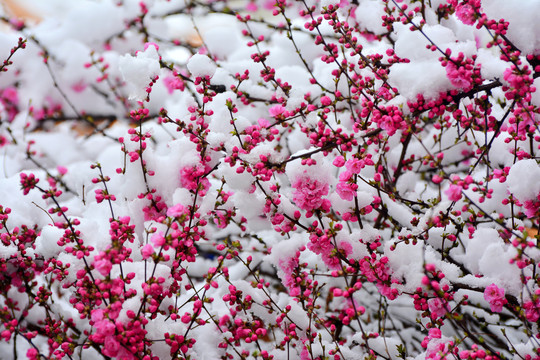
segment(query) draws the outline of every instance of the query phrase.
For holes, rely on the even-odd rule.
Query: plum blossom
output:
[[[102,275],[105,276],[109,275],[112,268],[112,264],[108,254],[102,251],[94,257],[93,267]]]
[[[461,20],[464,24],[469,25],[473,25],[476,21],[476,17],[475,19],[476,12],[480,10],[481,4],[481,0],[465,0],[456,5],[456,9],[456,13],[455,13],[459,20]],[[455,2],[455,0],[451,2]]]
[[[324,211],[329,211],[330,207],[330,201],[323,197],[329,194],[329,184],[321,182],[315,179],[312,179],[306,176],[299,176],[292,185],[294,189],[293,196],[293,200],[300,208],[308,211],[312,211],[320,208]]]
[[[275,117],[282,115],[286,116],[286,110],[284,106],[278,104],[273,106],[268,110],[270,115],[270,116]]]
[[[57,170],[60,175],[65,175],[68,171],[66,167],[62,166],[57,166]]]
[[[204,195],[209,188],[210,184],[209,180],[205,177],[203,177],[205,173],[205,168],[199,164],[195,166],[186,166],[180,170],[180,182],[183,187],[189,190],[194,191],[198,189],[200,184],[203,188],[199,189],[201,195]]]
[[[540,208],[540,194],[536,199],[532,199],[526,200],[523,202],[523,206],[525,210],[525,215],[529,218],[535,218],[537,215]]]
[[[489,302],[491,311],[496,312],[502,312],[503,305],[507,303],[507,301],[504,296],[505,292],[504,289],[497,287],[494,283],[485,288],[484,295],[484,299]]]
[[[147,259],[154,253],[154,249],[152,245],[151,244],[147,244],[141,248],[141,252],[143,259]]]
[[[524,303],[523,308],[525,311],[525,315],[527,320],[531,322],[537,322],[540,318],[540,300],[536,299],[538,300],[533,301],[529,301]]]
[[[119,342],[113,337],[109,336],[105,338],[103,352],[104,355],[112,357],[116,357],[120,349],[120,345]]]
[[[177,217],[181,216],[184,212],[184,206],[180,203],[168,208],[166,215],[170,217]]]
[[[255,2],[249,2],[246,6],[246,10],[250,12],[256,12],[258,10],[258,6],[257,5]]]
[[[38,359],[38,355],[39,355],[38,351],[34,348],[29,348],[26,354],[27,358],[31,360]]]
[[[533,235],[540,221],[540,147],[538,83],[540,64],[534,13],[517,0],[506,8],[478,0],[441,0],[416,6],[415,1],[335,0],[317,5],[281,0],[246,0],[241,3],[211,0],[210,5],[197,2],[186,8],[157,1],[135,1],[126,10],[122,1],[94,1],[96,17],[106,26],[94,35],[83,10],[72,17],[91,33],[82,37],[74,24],[58,27],[44,15],[44,26],[13,22],[2,44],[7,46],[17,36],[36,35],[28,55],[4,52],[0,93],[0,143],[3,159],[0,202],[0,347],[35,360],[41,357],[84,359],[97,355],[113,360],[173,358],[333,358],[368,357],[434,359],[536,356],[540,307],[538,236]],[[98,191],[89,188],[87,160],[101,160]],[[484,325],[508,331],[508,341],[491,337],[482,343]],[[480,303],[490,314],[504,312],[504,316],[453,316],[473,313]],[[80,137],[77,127],[87,121],[92,133]],[[197,32],[180,20],[195,15]]]
[[[437,318],[442,317],[451,310],[448,304],[443,300],[439,298],[433,298],[428,300],[428,307],[431,313],[432,320]]]
[[[328,106],[332,104],[332,101],[330,97],[326,96],[322,96],[320,100],[321,100],[321,104],[324,106]]]
[[[341,167],[345,164],[345,160],[343,156],[340,155],[335,158],[333,162],[333,165],[337,167]]]
[[[456,88],[466,90],[470,88],[472,84],[471,76],[472,72],[468,70],[463,66],[458,67],[453,61],[449,61],[445,68],[446,70],[447,76],[450,81]]]
[[[440,352],[445,352],[447,348],[448,344],[448,338],[443,336],[441,330],[438,328],[430,328],[427,335],[421,343],[422,347],[426,348],[426,359],[444,359],[441,357],[439,355]]]
[[[91,311],[91,319],[96,330],[92,340],[101,343],[108,337],[112,336],[115,332],[116,327],[115,327],[114,323],[105,317],[105,311],[102,309],[95,309]]]
[[[283,273],[283,284],[288,288],[291,295],[295,294],[299,294],[300,290],[298,286],[295,281],[294,274],[295,269],[298,267],[298,260],[299,252],[288,257],[279,259],[279,267]]]
[[[520,89],[525,86],[529,81],[530,83],[530,78],[525,74],[523,74],[519,73],[515,66],[511,66],[505,70],[503,76],[505,81],[506,80],[513,88],[518,89]]]
[[[357,174],[359,174],[362,168],[364,168],[365,164],[364,161],[356,158],[352,158],[347,161],[345,165],[347,170],[348,170],[352,173]]]
[[[107,259],[102,259],[94,262],[94,267],[99,271],[101,275],[105,276],[109,274],[112,267],[112,266],[111,262]]]
[[[474,14],[475,14],[474,9],[469,5],[467,4],[463,4],[459,3],[456,9],[456,15],[464,24],[469,25],[473,25],[475,21]]]
[[[352,184],[345,182],[339,182],[336,187],[336,191],[342,200],[352,201],[357,192],[353,189]]]
[[[461,199],[462,195],[462,190],[463,190],[462,186],[460,186],[455,184],[451,184],[449,188],[444,192],[448,197],[451,201],[457,201]]]
[[[336,187],[336,191],[342,200],[352,201],[354,197],[357,193],[356,191],[359,186],[355,183],[350,181],[354,174],[351,170],[355,167],[348,161],[346,166],[349,169],[343,172],[339,175],[339,182]]]
[[[162,232],[158,233],[157,233],[152,236],[151,240],[154,245],[154,246],[158,248],[163,246],[164,245],[166,241],[164,237]]]
[[[185,89],[185,85],[183,80],[176,74],[174,74],[164,78],[163,81],[164,84],[167,89],[168,93],[171,94],[176,90],[178,90],[182,91]]]
[[[16,87],[7,87],[0,91],[0,106],[0,110],[3,106],[3,108],[7,113],[9,122],[13,121],[19,110],[18,111],[19,96]]]
[[[85,80],[80,80],[71,85],[71,89],[75,92],[78,93],[82,93],[87,87],[88,86],[86,82],[83,81]]]

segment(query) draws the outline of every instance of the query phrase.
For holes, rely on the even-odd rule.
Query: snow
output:
[[[421,245],[417,245],[401,243],[396,245],[394,250],[390,250],[391,243],[385,246],[385,253],[394,272],[397,277],[403,279],[403,281],[406,285],[403,289],[403,291],[414,291],[417,287],[421,285],[421,281],[424,274],[422,264],[416,259],[423,258],[424,251]]]
[[[215,64],[208,56],[200,54],[194,54],[189,60],[187,64],[187,68],[194,77],[205,77],[207,76],[211,78],[214,74],[217,68]]]
[[[494,0],[480,4],[489,19],[510,21],[507,38],[521,50],[519,61],[508,61],[498,46],[486,47],[492,37],[485,28],[463,23],[461,10],[439,19],[444,0],[431,1],[411,19],[423,29],[411,31],[411,25],[394,22],[388,34],[381,18],[394,10],[378,0],[313,2],[315,19],[321,16],[322,24],[311,30],[309,18],[299,14],[303,2],[287,4],[286,15],[271,16],[270,2],[257,0],[185,5],[167,1],[112,0],[71,2],[20,0],[40,17],[21,31],[5,23],[0,34],[0,53],[7,55],[20,36],[28,39],[27,48],[17,50],[0,78],[0,278],[0,308],[18,300],[18,308],[0,315],[0,351],[24,357],[29,345],[10,334],[9,316],[17,317],[19,339],[25,326],[38,327],[49,316],[61,324],[71,318],[96,349],[77,347],[73,358],[98,358],[107,347],[96,335],[98,324],[90,322],[92,310],[103,310],[118,329],[132,326],[129,309],[146,321],[143,335],[154,358],[172,356],[165,332],[195,343],[178,356],[207,359],[236,356],[234,351],[254,353],[264,350],[277,358],[331,357],[334,349],[346,359],[365,358],[370,349],[382,356],[396,359],[401,344],[413,360],[434,356],[438,346],[466,336],[460,328],[448,324],[460,318],[426,312],[421,306],[444,296],[450,309],[465,315],[472,327],[507,331],[509,345],[522,355],[535,354],[538,346],[519,330],[528,327],[535,337],[540,253],[534,232],[538,224],[540,181],[537,91],[497,86],[511,66],[529,67],[536,88],[540,84],[534,56],[539,54],[538,2]],[[466,95],[450,83],[441,49],[474,60],[484,88],[475,86]],[[483,293],[491,283],[505,290],[507,297],[502,316],[491,309]],[[374,161],[344,180],[346,168],[333,161],[339,156]],[[305,198],[317,191],[326,206],[300,207],[301,179]],[[168,240],[152,257],[143,256],[142,247],[156,240],[157,233]],[[339,3],[339,23],[329,23],[319,8]],[[341,180],[353,188],[354,200],[343,200],[336,189]],[[43,331],[32,341],[44,355],[52,351]],[[393,134],[378,122],[377,112],[400,124]],[[52,291],[45,307],[33,303],[41,286]],[[113,227],[126,216],[131,227],[119,240]],[[198,298],[204,306],[195,323],[181,317],[192,312]],[[143,293],[151,278],[164,278],[160,291]],[[269,333],[256,339],[249,333],[258,320]],[[21,184],[21,173],[39,177],[38,185]],[[111,261],[111,272],[100,273],[99,256]],[[446,192],[452,186],[465,189],[458,201]],[[353,39],[334,31],[347,21]],[[141,122],[129,115],[135,110],[149,111]],[[62,246],[57,241],[73,231],[73,242]],[[179,74],[185,77],[182,85],[166,86]],[[237,299],[227,300],[230,285],[239,291]],[[469,349],[473,339],[457,344],[457,351]],[[64,278],[54,261],[69,265]],[[1,12],[10,15],[12,2],[4,2]],[[433,337],[433,327],[442,328],[442,338]],[[335,45],[335,59],[323,60]],[[240,20],[231,13],[236,11],[252,20]],[[43,63],[42,52],[48,51],[48,67]],[[55,214],[57,206],[66,207],[65,214]],[[403,61],[392,64],[393,52]],[[102,301],[86,294],[102,293]],[[194,258],[182,259],[189,252],[197,253]],[[260,168],[267,159],[272,169]],[[319,334],[311,342],[307,332]],[[439,49],[427,49],[433,40]],[[521,109],[534,113],[530,120]],[[353,54],[350,41],[359,45]],[[288,334],[290,342],[278,345]],[[112,197],[102,200],[95,192]],[[72,255],[65,246],[77,248]]]
[[[390,83],[402,90],[400,94],[411,100],[415,99],[416,95],[420,94],[429,99],[437,97],[439,93],[453,88],[446,74],[446,70],[441,65],[438,59],[442,54],[438,51],[433,51],[426,49],[426,45],[431,45],[431,42],[436,43],[442,51],[451,50],[453,56],[457,56],[458,52],[462,52],[467,56],[473,55],[476,51],[474,41],[456,42],[455,34],[450,29],[440,25],[424,26],[425,37],[420,31],[412,32],[408,30],[409,25],[398,24],[394,26],[397,39],[395,46],[395,51],[398,56],[409,59],[410,63],[401,63],[393,66],[389,76]]]
[[[361,0],[359,4],[355,11],[355,16],[358,23],[363,25],[367,29],[378,35],[380,35],[386,32],[386,28],[382,26],[382,21],[381,17],[385,14],[383,4],[375,0]]]
[[[221,59],[225,59],[232,53],[240,46],[240,40],[238,32],[234,27],[224,26],[215,26],[210,29],[204,33],[203,37],[206,44],[211,54]]]
[[[41,230],[41,234],[37,237],[36,242],[36,246],[35,251],[39,254],[44,256],[44,258],[49,259],[55,257],[63,251],[63,248],[57,245],[57,243],[64,234],[63,230],[51,225],[47,225]]]
[[[481,75],[487,79],[503,79],[504,72],[508,66],[504,61],[495,57],[493,51],[489,49],[482,48],[478,50],[476,63],[481,64]]]
[[[135,56],[129,55],[122,56],[119,60],[119,67],[122,74],[123,78],[127,83],[129,87],[129,98],[140,101],[146,98],[147,94],[146,89],[149,85],[150,81],[159,74],[159,55],[155,46],[150,44],[144,51],[139,51]]]
[[[493,0],[482,4],[484,10],[488,17],[496,20],[503,19],[510,23],[507,35],[510,40],[514,44],[525,53],[537,53],[540,48],[540,26],[535,15],[540,11],[540,4],[536,1],[530,0],[510,2],[502,0]]]
[[[514,195],[519,199],[523,201],[536,198],[540,193],[540,182],[537,181],[540,175],[540,168],[535,160],[530,159],[526,160],[522,160],[517,162],[511,167],[510,172],[507,178],[507,183],[508,191]]]

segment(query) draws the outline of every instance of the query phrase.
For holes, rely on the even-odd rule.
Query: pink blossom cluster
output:
[[[540,75],[540,56],[534,38],[540,36],[531,17],[519,13],[540,8],[533,3],[515,2],[510,8],[479,0],[417,1],[327,1],[320,3],[257,0],[194,2],[187,5],[158,1],[129,2],[102,0],[80,11],[75,2],[66,3],[66,24],[46,12],[40,24],[10,19],[10,1],[0,21],[9,32],[0,43],[7,46],[0,68],[0,146],[2,150],[0,189],[0,349],[6,358],[51,359],[297,359],[310,360],[362,358],[491,359],[539,357],[540,285],[539,256],[540,195],[534,179],[540,173],[540,100],[535,86]],[[108,26],[84,27],[94,16]]]
[[[180,184],[185,188],[192,191],[199,191],[203,194],[207,191],[210,186],[208,179],[204,178],[206,172],[204,167],[197,165],[195,166],[189,166],[183,167],[180,171]]]
[[[300,209],[312,212],[315,210],[321,210],[324,212],[330,211],[331,202],[323,196],[328,195],[329,189],[329,185],[326,183],[309,177],[305,175],[301,175],[292,183],[292,187],[295,189],[293,193],[293,199]]]
[[[17,90],[15,87],[8,87],[0,90],[0,104],[2,105],[3,109],[7,113],[9,122],[12,122],[19,111],[18,106],[19,100]]]
[[[476,21],[477,17],[480,17],[481,11],[481,0],[464,0],[460,1],[456,0],[449,0],[448,2],[455,7],[455,12],[457,17],[465,24],[469,25],[473,25]]]
[[[484,295],[484,299],[489,302],[491,311],[496,312],[501,312],[504,306],[507,302],[504,289],[498,287],[494,283],[485,288]]]

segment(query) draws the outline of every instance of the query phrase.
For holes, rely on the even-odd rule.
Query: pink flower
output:
[[[219,323],[218,323],[220,327],[222,327],[226,325],[229,321],[230,319],[229,315],[225,314],[226,315],[221,316],[219,320]]]
[[[529,301],[523,304],[523,308],[525,311],[525,315],[528,321],[533,322],[537,322],[540,318],[540,300],[535,300],[537,301]]]
[[[428,307],[429,309],[432,314],[431,315],[432,319],[435,319],[444,316],[450,309],[448,304],[439,298],[433,298],[429,300],[428,301]]]
[[[104,310],[102,309],[95,309],[91,311],[91,320],[95,323],[99,322],[99,321],[103,320],[104,316]]]
[[[329,185],[321,182],[317,180],[311,179],[305,176],[300,176],[291,186],[296,189],[293,193],[293,201],[302,209],[310,211],[320,208],[324,202],[323,196],[328,195]]]
[[[279,105],[275,105],[269,108],[269,114],[273,117],[277,117],[280,115],[284,114],[285,110],[285,106],[284,108],[283,106],[278,104]]]
[[[354,158],[352,158],[347,161],[345,165],[347,169],[348,170],[352,173],[357,174],[359,174],[362,168],[365,166],[364,161]]]
[[[184,211],[184,208],[182,204],[177,204],[167,209],[167,216],[172,217],[178,217],[182,215]]]
[[[27,351],[26,355],[29,360],[33,360],[38,358],[38,351],[34,348],[29,348]]]
[[[324,106],[328,106],[332,104],[332,99],[331,101],[330,97],[326,96],[322,96],[320,100],[322,105]]]
[[[219,212],[217,212],[216,211],[215,216],[213,219],[214,223],[216,224],[218,228],[223,229],[227,227],[228,223],[228,222],[223,213]],[[279,214],[278,214],[274,217],[276,218],[283,217],[283,215]],[[278,222],[278,224],[280,223],[282,222]]]
[[[109,275],[112,268],[112,265],[109,259],[101,259],[99,260],[94,261],[94,267],[101,275],[105,276]]]
[[[342,182],[348,181],[354,174],[348,170],[344,171],[345,172],[340,173],[339,177],[339,181]]]
[[[308,360],[313,358],[310,355],[309,351],[305,345],[304,346],[300,355],[300,360]]]
[[[165,243],[165,239],[162,232],[159,233],[155,234],[154,234],[151,239],[152,242],[156,248],[162,247]]]
[[[141,250],[141,252],[143,259],[147,259],[148,258],[154,253],[154,249],[152,245],[150,244],[146,244]]]
[[[444,192],[448,197],[449,199],[453,201],[457,201],[461,199],[462,195],[462,187],[458,185],[453,184]]]
[[[263,118],[260,118],[256,121],[258,121],[258,125],[262,128],[266,128],[270,126],[271,124],[267,119]]]
[[[503,76],[504,78],[511,86],[512,87],[516,89],[520,89],[526,85],[528,79],[526,75],[522,75],[518,73],[515,67],[516,66],[510,66],[512,67],[506,69]]]
[[[340,155],[335,158],[333,162],[333,165],[337,167],[342,167],[345,163],[344,157]]]
[[[283,278],[282,280],[284,285],[291,291],[297,286],[295,281],[294,272],[298,265],[298,257],[300,253],[298,252],[295,254],[291,254],[291,257],[288,257],[279,259],[279,266],[283,273]]]
[[[461,3],[457,5],[455,13],[459,20],[461,20],[464,24],[468,25],[472,25],[476,22],[475,15],[475,11],[474,9],[471,5],[467,4]]]
[[[450,60],[446,66],[446,70],[447,76],[450,81],[452,85],[459,89],[466,90],[470,88],[472,84],[471,78],[472,74],[472,70],[467,70],[465,66],[458,67]]]
[[[205,170],[204,165],[198,164],[195,166],[188,166],[181,169],[180,172],[181,177],[180,178],[181,185],[186,189],[194,191],[198,189],[199,185],[202,185],[202,189],[199,189],[199,193],[202,197],[210,187],[210,183],[208,179],[202,176],[205,174]]]
[[[528,199],[530,200],[526,200],[523,202],[523,206],[525,210],[525,215],[529,218],[534,218],[538,212],[540,208],[540,200],[536,199],[532,200]]]
[[[9,341],[11,337],[11,332],[9,330],[5,330],[0,333],[0,338],[1,338],[5,341]]]
[[[444,179],[444,178],[438,175],[434,175],[432,178],[433,183],[438,184],[440,184]]]
[[[356,195],[356,191],[351,188],[351,184],[349,184],[345,182],[340,182],[336,187],[336,191],[342,200],[352,201],[355,195]]]
[[[14,105],[19,103],[19,101],[17,89],[14,87],[8,87],[1,91],[1,95],[2,99],[0,101],[3,103],[8,102]]]
[[[87,84],[82,80],[79,80],[79,81],[73,84],[72,83],[71,89],[77,93],[81,93],[82,92],[87,88]]]
[[[256,12],[258,9],[257,4],[253,2],[249,2],[246,6],[246,10],[252,12]]]
[[[25,173],[21,173],[20,176],[20,182],[23,189],[23,194],[26,195],[30,192],[30,190],[34,189],[37,184],[39,181],[39,179],[35,177],[35,175],[31,173],[30,175],[26,175]]]
[[[106,336],[103,350],[103,354],[110,357],[115,357],[118,353],[120,349],[120,343],[112,336]]]
[[[182,79],[175,74],[173,74],[173,75],[165,77],[163,80],[163,82],[169,94],[171,94],[177,89],[182,91],[185,89],[185,85]]]
[[[275,0],[265,0],[263,6],[265,9],[270,10],[274,9],[276,3]]]
[[[504,289],[498,288],[494,283],[485,288],[484,295],[484,299],[489,302],[491,311],[496,312],[501,312],[504,304],[508,303],[507,302]]]
[[[428,335],[430,339],[440,339],[442,336],[441,330],[437,328],[433,328],[429,329]]]
[[[66,167],[62,166],[57,166],[57,170],[61,175],[65,175],[67,172],[68,171]]]
[[[138,358],[133,354],[129,351],[129,350],[124,347],[120,347],[120,348],[116,356],[116,359],[119,360],[134,360]]]

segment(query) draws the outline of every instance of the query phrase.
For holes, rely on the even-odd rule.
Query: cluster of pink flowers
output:
[[[18,106],[19,100],[17,90],[15,87],[8,87],[0,90],[0,104],[3,106],[3,110],[7,112],[9,122],[12,122],[19,111]]]
[[[313,179],[305,175],[301,175],[292,183],[292,187],[295,189],[293,193],[293,199],[300,209],[301,209],[311,212],[321,209],[324,213],[330,211],[331,204],[329,199],[325,198],[329,191],[329,185],[316,179]]]
[[[366,166],[373,166],[374,164],[371,159],[370,153],[365,159],[360,159],[354,158],[350,159],[345,162],[342,156],[337,156],[333,163],[337,167],[342,167],[344,164],[347,170],[339,174],[339,182],[336,187],[336,191],[341,198],[348,201],[352,201],[356,193],[358,186],[354,180],[354,176],[360,174],[361,170]]]
[[[185,87],[185,83],[181,77],[178,73],[174,72],[171,75],[163,79],[165,85],[169,94],[171,94],[176,90],[184,91]]]
[[[484,295],[484,299],[489,302],[491,311],[496,312],[501,312],[504,306],[507,302],[504,289],[497,287],[494,283],[485,288]]]
[[[106,359],[312,359],[385,358],[467,359],[532,358],[539,355],[540,281],[537,228],[540,224],[540,194],[519,187],[525,174],[540,172],[540,103],[535,84],[540,76],[540,56],[536,45],[515,36],[537,32],[532,25],[493,17],[493,5],[480,0],[416,1],[325,1],[319,4],[281,0],[195,2],[184,8],[172,2],[142,1],[135,8],[122,1],[105,0],[93,3],[105,20],[122,18],[122,30],[101,29],[89,38],[54,31],[56,21],[37,27],[0,17],[16,34],[30,35],[28,57],[13,56],[25,48],[22,38],[0,65],[0,144],[4,157],[0,188],[0,350],[13,351],[11,358],[50,359],[102,357]],[[176,21],[191,17],[196,31],[188,31]],[[38,64],[47,78],[33,82]],[[66,51],[66,47],[93,51]],[[90,167],[84,162],[98,158]],[[217,27],[205,22],[221,21]]]
[[[462,0],[460,1],[456,0],[449,0],[448,2],[454,6],[456,10],[456,16],[465,24],[469,25],[473,25],[476,21],[477,17],[481,17],[479,16],[481,9],[481,0]]]
[[[453,201],[457,201],[461,199],[462,198],[462,194],[463,188],[459,185],[453,184],[452,183],[446,191],[445,189],[445,194],[447,195],[449,199]]]
[[[194,166],[189,166],[183,167],[180,171],[180,182],[181,186],[189,190],[194,191],[200,191],[202,196],[207,191],[210,186],[209,180],[204,177],[204,176],[208,170],[204,167],[199,164]]]
[[[475,69],[474,64],[474,59],[466,59],[463,53],[460,52],[457,57],[452,57],[448,60],[443,60],[442,64],[445,68],[448,78],[454,87],[463,91],[469,91],[472,87],[476,78],[479,78],[478,69]]]

